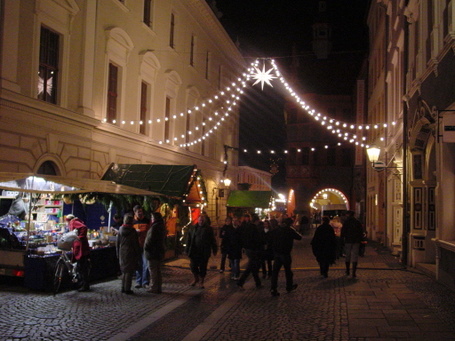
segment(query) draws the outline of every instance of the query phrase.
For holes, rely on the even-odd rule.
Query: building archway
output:
[[[311,208],[315,223],[319,223],[322,215],[334,216],[339,214],[344,211],[349,210],[350,206],[349,201],[346,196],[343,192],[337,189],[333,188],[324,188],[317,192],[313,197],[310,203]]]

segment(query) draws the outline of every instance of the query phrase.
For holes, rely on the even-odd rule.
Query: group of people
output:
[[[280,270],[284,266],[286,277],[286,290],[289,292],[297,288],[297,284],[293,284],[293,274],[291,268],[291,253],[294,240],[299,240],[303,238],[292,226],[294,221],[290,218],[283,218],[280,223],[274,219],[261,221],[257,215],[244,214],[241,218],[235,217],[228,217],[220,230],[221,248],[221,257],[220,272],[224,273],[227,258],[231,269],[231,279],[235,280],[238,286],[242,288],[251,273],[257,288],[262,288],[262,283],[259,274],[262,268],[263,278],[271,278],[271,296],[278,296],[278,278]],[[186,247],[186,252],[190,259],[190,267],[194,277],[192,286],[199,284],[202,289],[204,286],[204,280],[207,270],[207,265],[212,252],[215,256],[218,250],[213,230],[207,222],[206,217],[200,216],[198,224],[189,229]],[[248,260],[246,268],[240,275],[240,261],[245,254]]]
[[[127,294],[134,294],[131,288],[134,273],[136,272],[136,283],[135,288],[146,288],[149,293],[160,294],[162,291],[162,282],[161,263],[164,259],[165,251],[166,229],[162,215],[158,212],[152,212],[150,218],[145,216],[143,208],[137,205],[133,209],[134,214],[128,213],[123,216],[123,224],[119,227],[117,235],[116,247],[121,273],[121,292]]]
[[[220,274],[225,271],[227,259],[231,270],[231,278],[241,289],[251,273],[257,288],[262,288],[262,283],[259,274],[262,268],[263,278],[271,279],[271,296],[278,296],[278,279],[281,268],[284,266],[287,292],[294,290],[298,287],[293,281],[292,262],[291,254],[294,240],[302,240],[302,235],[293,228],[293,218],[285,217],[279,222],[275,219],[261,221],[257,215],[244,214],[241,218],[235,217],[228,217],[219,232],[221,243],[221,255]],[[114,228],[117,234],[116,249],[121,272],[121,293],[133,294],[132,287],[134,273],[136,273],[136,288],[146,288],[148,292],[158,294],[162,293],[162,281],[161,264],[164,259],[165,251],[166,228],[162,215],[158,212],[152,212],[150,218],[146,217],[142,206],[135,206],[132,213],[124,214],[122,222],[118,221]],[[350,275],[352,266],[352,277],[356,277],[360,245],[364,236],[363,226],[354,216],[354,211],[347,211],[344,222],[332,220],[328,217],[322,217],[322,224],[317,227],[311,242],[313,253],[320,266],[320,272],[323,277],[328,277],[329,268],[342,254],[340,245],[342,245],[345,257],[346,275]],[[216,255],[218,251],[217,241],[208,216],[203,213],[198,218],[197,223],[187,229],[185,251],[190,260],[190,269],[193,275],[193,279],[190,285],[204,288],[204,284],[209,260],[212,254]],[[70,230],[75,230],[78,236],[73,245],[73,260],[76,261],[81,284],[80,291],[89,291],[90,251],[87,236],[87,228],[83,222],[72,215],[68,215],[67,219]],[[240,264],[243,254],[248,258],[245,270],[241,273]],[[122,217],[117,216],[117,221]]]
[[[354,211],[346,211],[346,218],[343,222],[337,219],[331,220],[326,216],[322,217],[322,224],[317,227],[311,242],[313,252],[320,267],[320,272],[323,277],[327,278],[330,265],[334,264],[344,253],[346,270],[345,273],[347,276],[351,275],[351,263],[352,265],[352,277],[356,277],[359,253],[364,236],[364,230],[360,221],[354,217]]]
[[[164,259],[166,231],[162,215],[158,212],[152,212],[150,219],[145,216],[143,208],[137,205],[133,209],[133,213],[127,213],[122,217],[117,214],[114,218],[115,223],[113,228],[117,236],[116,251],[121,272],[121,292],[127,294],[133,294],[132,287],[133,276],[136,272],[136,288],[147,288],[149,292],[157,294],[162,293],[162,284],[161,263]],[[75,231],[77,237],[72,244],[72,261],[76,263],[76,270],[78,274],[80,286],[79,291],[90,291],[90,249],[87,236],[87,227],[83,221],[70,213],[65,217],[70,231]]]

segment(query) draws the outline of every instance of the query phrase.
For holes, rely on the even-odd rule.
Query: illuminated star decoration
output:
[[[272,87],[271,80],[277,78],[277,77],[270,74],[273,70],[273,68],[272,68],[267,71],[265,71],[265,65],[263,65],[263,67],[262,71],[256,67],[254,67],[256,71],[256,73],[252,74],[252,76],[256,81],[253,85],[253,86],[259,83],[261,83],[261,90],[263,90],[264,84],[265,83]]]

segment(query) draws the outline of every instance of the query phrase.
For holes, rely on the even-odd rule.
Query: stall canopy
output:
[[[204,183],[200,170],[198,170],[196,165],[157,165],[135,164],[112,164],[102,178],[104,180],[114,181],[116,183],[149,191],[154,191],[173,198],[182,199],[188,204],[195,203],[203,203],[207,201],[206,189]]]
[[[94,192],[116,194],[141,195],[162,195],[160,193],[123,185],[112,181],[77,178],[71,178],[49,175],[43,175],[28,173],[16,173],[0,172],[0,188],[5,190],[32,193],[74,194]]]
[[[272,195],[272,191],[252,191],[238,190],[234,190],[230,192],[230,194],[227,203],[227,207],[250,208],[269,208]]]

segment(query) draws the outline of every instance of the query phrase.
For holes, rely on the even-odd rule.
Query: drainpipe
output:
[[[408,266],[408,255],[409,243],[408,241],[410,228],[408,206],[408,190],[409,186],[408,175],[408,140],[407,136],[408,126],[408,103],[403,98],[403,199],[402,244],[401,263]],[[404,19],[404,43],[403,70],[405,71],[403,74],[403,88],[402,92],[404,96],[407,92],[406,76],[408,71],[409,31],[409,24],[406,17],[403,13]],[[406,1],[405,7],[409,5],[409,1]]]

